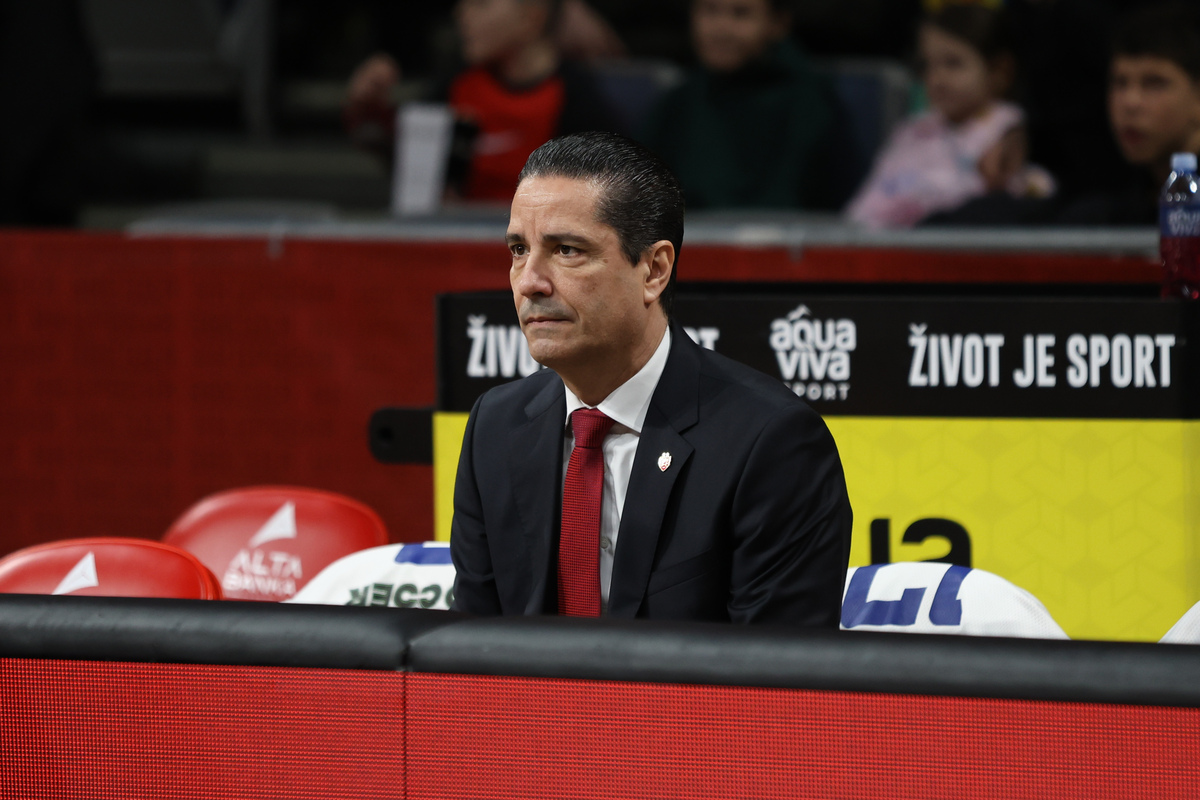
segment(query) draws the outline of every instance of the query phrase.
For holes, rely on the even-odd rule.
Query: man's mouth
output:
[[[565,322],[566,320],[559,317],[537,316],[526,318],[524,324],[526,326],[543,326],[552,324]]]

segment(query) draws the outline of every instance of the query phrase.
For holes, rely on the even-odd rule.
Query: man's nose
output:
[[[526,296],[542,295],[547,296],[553,293],[553,285],[548,276],[547,264],[545,258],[535,253],[530,252],[515,278],[514,287],[521,295]]]

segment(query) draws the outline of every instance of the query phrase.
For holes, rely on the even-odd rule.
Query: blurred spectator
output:
[[[81,150],[85,147],[85,125],[96,90],[95,64],[83,28],[78,3],[73,0],[0,0],[0,105],[6,116],[0,127],[0,225],[73,225],[81,203],[84,187]]]
[[[564,3],[557,0],[459,0],[454,10],[464,68],[446,86],[435,90],[431,99],[449,103],[458,118],[471,127],[469,166],[461,196],[469,200],[507,201],[511,198],[518,174],[529,154],[546,140],[560,134],[590,130],[613,130],[615,119],[587,70],[564,58],[556,38]],[[391,95],[401,76],[398,63],[389,55],[377,53],[357,68],[349,83],[346,119],[352,135],[361,143],[390,158],[395,111]],[[602,21],[583,10],[567,21],[576,47],[603,49],[611,45],[613,37],[589,27]]]
[[[827,207],[833,204],[827,173],[834,118],[833,100],[826,82],[815,72],[797,46],[787,39],[791,19],[784,0],[694,0],[691,9],[691,34],[700,66],[689,73],[684,82],[664,96],[651,114],[642,139],[663,158],[681,182],[687,203],[693,208],[770,207]]]
[[[1025,164],[1024,115],[1020,107],[1003,99],[1012,87],[1016,64],[1004,11],[974,4],[952,4],[928,16],[919,29],[919,47],[924,86],[932,109],[907,121],[893,133],[865,183],[846,210],[849,219],[873,227],[911,227],[930,214],[955,208],[968,200],[995,191],[1017,196],[1045,196],[1053,192],[1053,181],[1045,171]]]
[[[1074,203],[1060,215],[1059,222],[1078,224],[1153,224],[1157,219],[1157,194],[1167,176],[1172,152],[1200,152],[1200,11],[1191,3],[1176,2],[1149,6],[1131,11],[1114,29],[1108,98],[1109,120],[1121,154],[1137,170],[1122,190],[1090,196]]]

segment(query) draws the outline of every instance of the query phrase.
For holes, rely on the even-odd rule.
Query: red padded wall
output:
[[[384,405],[430,406],[435,402],[434,297],[441,292],[506,289],[508,262],[504,244],[284,240],[136,239],[101,234],[0,232],[0,507],[6,512],[0,531],[0,555],[23,546],[58,538],[106,535],[160,536],[173,519],[201,497],[218,490],[257,484],[296,484],[345,493],[377,509],[395,542],[432,538],[432,473],[429,467],[376,464],[367,450],[366,429],[371,412]],[[1154,282],[1158,269],[1145,259],[1052,255],[959,254],[896,250],[688,246],[682,256],[680,279],[695,281],[1058,281]]]
[[[408,675],[408,798],[690,798],[824,798],[828,800],[972,800],[988,798],[1123,800],[1133,797],[1194,798],[1200,782],[1200,710],[741,688],[424,674]]]
[[[404,797],[403,678],[393,673],[181,665],[74,662],[0,659],[0,799],[50,798],[218,800],[225,798],[348,799]]]
[[[1200,709],[1164,708],[700,686],[331,670],[0,659],[0,799],[71,798],[482,798],[824,798],[828,800],[919,800],[1193,798],[1200,781]]]
[[[345,493],[378,510],[395,542],[432,539],[432,474],[428,466],[379,465],[368,452],[367,427],[371,412],[384,405],[431,405],[434,401],[434,296],[441,291],[503,288],[508,284],[504,247],[288,242],[275,252],[264,242],[205,240],[128,240],[114,236],[0,234],[0,356],[5,388],[0,397],[0,505],[7,512],[0,533],[0,553],[55,538],[101,535],[160,536],[175,517],[208,492],[256,484],[297,484]]]

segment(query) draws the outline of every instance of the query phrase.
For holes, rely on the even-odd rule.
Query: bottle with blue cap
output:
[[[1163,267],[1162,297],[1191,300],[1200,299],[1200,178],[1197,174],[1197,157],[1193,152],[1175,153],[1171,160],[1171,171],[1160,195],[1160,251]]]

